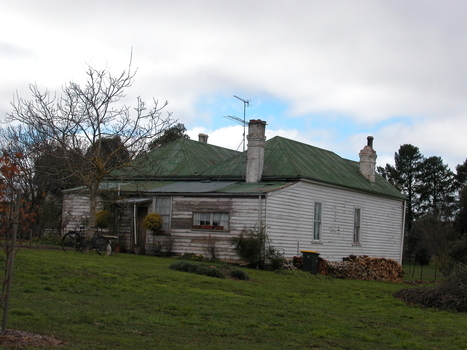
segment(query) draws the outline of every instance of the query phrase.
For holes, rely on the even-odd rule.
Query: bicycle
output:
[[[70,248],[73,250],[83,252],[86,247],[90,247],[91,250],[95,250],[100,255],[111,255],[113,250],[111,242],[106,238],[96,229],[92,238],[88,238],[88,237],[84,229],[86,227],[80,227],[80,231],[69,231],[63,236],[61,244],[64,251],[70,250]]]

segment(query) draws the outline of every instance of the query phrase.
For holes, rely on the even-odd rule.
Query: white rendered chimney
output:
[[[373,137],[368,135],[367,140],[367,145],[361,150],[359,154],[360,160],[360,170],[361,174],[371,182],[375,182],[376,159],[377,157],[376,152],[373,148]]]
[[[260,181],[262,176],[264,164],[264,148],[266,139],[265,134],[266,121],[264,121],[257,119],[259,120],[250,120],[249,124],[248,137],[247,135],[248,143],[247,153],[246,170],[246,174],[245,178],[247,183],[255,183]]]
[[[199,140],[197,141],[204,143],[208,143],[208,135],[206,134],[200,133],[198,136]]]

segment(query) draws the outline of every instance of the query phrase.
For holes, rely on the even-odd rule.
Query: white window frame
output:
[[[153,212],[157,213],[162,217],[163,221],[162,230],[166,232],[166,233],[170,233],[171,227],[170,225],[171,221],[172,202],[172,198],[170,197],[164,197],[162,196],[160,197],[157,196],[153,198]]]
[[[220,230],[215,227],[223,226],[222,230],[224,231],[229,229],[229,225],[230,215],[228,212],[193,212],[193,227],[201,226],[205,225],[212,226],[213,224],[215,230]]]
[[[321,241],[322,237],[322,223],[323,203],[321,202],[316,202],[314,203],[313,218],[313,241]]]
[[[353,240],[353,244],[356,245],[360,245],[361,243],[361,227],[362,215],[362,211],[360,207],[355,207],[354,210],[354,221]]]

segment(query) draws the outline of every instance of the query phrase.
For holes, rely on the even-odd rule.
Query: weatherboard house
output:
[[[133,167],[115,174],[102,185],[106,190],[116,193],[117,202],[121,209],[116,219],[119,244],[128,250],[150,254],[161,245],[175,254],[192,253],[206,255],[208,250],[215,250],[217,258],[230,261],[238,259],[231,243],[231,238],[240,234],[244,229],[264,228],[273,246],[290,258],[301,255],[300,250],[318,251],[323,258],[336,261],[352,254],[389,258],[402,262],[405,197],[375,171],[376,159],[372,137],[368,137],[367,145],[360,151],[360,162],[344,159],[332,152],[278,136],[266,141],[265,133],[266,121],[252,119],[249,123],[246,152],[240,152],[208,144],[206,135],[200,133],[199,142],[183,138],[161,147],[136,160]],[[85,194],[69,190],[64,199],[65,229],[73,229],[89,208],[89,202]],[[163,218],[163,235],[154,235],[142,226],[142,219],[150,212],[158,212]]]

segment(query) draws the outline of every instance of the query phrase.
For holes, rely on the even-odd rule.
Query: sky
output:
[[[139,95],[147,103],[168,101],[167,111],[188,129],[189,136],[197,141],[199,133],[209,134],[208,143],[242,151],[243,125],[229,117],[266,120],[268,139],[278,135],[332,151],[344,158],[358,161],[358,153],[366,144],[366,137],[373,135],[378,167],[394,161],[394,154],[402,144],[413,144],[425,157],[440,156],[452,170],[467,159],[467,1],[355,0],[280,0],[185,0],[79,0],[0,0],[0,121],[12,110],[11,103],[15,95],[31,100],[29,84],[36,84],[43,90],[60,93],[62,87],[71,81],[83,84],[87,65],[117,74],[131,66],[136,70],[135,82],[127,91],[126,104],[133,105]],[[245,109],[243,100],[250,102]]]

